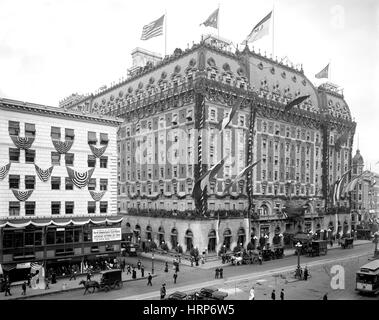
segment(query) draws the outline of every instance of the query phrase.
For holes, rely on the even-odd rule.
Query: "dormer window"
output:
[[[187,112],[187,113],[186,117],[187,121],[192,121],[193,115],[192,116],[193,112],[193,111],[192,109],[188,109]]]
[[[210,108],[209,116],[209,120],[211,121],[215,121],[216,119],[216,109],[212,108]]]
[[[176,113],[174,113],[172,117],[172,125],[177,125],[178,123],[178,114]]]

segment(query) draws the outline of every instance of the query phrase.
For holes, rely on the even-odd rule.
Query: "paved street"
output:
[[[292,282],[291,274],[296,269],[297,257],[293,256],[278,260],[268,261],[260,265],[224,266],[224,279],[214,280],[214,269],[204,269],[187,266],[181,266],[176,286],[172,278],[173,273],[170,268],[169,273],[163,273],[164,263],[155,261],[155,272],[157,276],[153,281],[153,287],[147,287],[145,280],[125,283],[123,288],[119,290],[114,290],[107,293],[101,292],[83,296],[83,290],[78,290],[40,297],[34,297],[29,299],[43,299],[76,300],[85,299],[89,300],[108,299],[131,299],[135,300],[146,299],[159,299],[159,289],[162,283],[166,283],[168,294],[176,290],[188,292],[207,286],[214,286],[229,293],[228,299],[247,299],[251,284],[256,288],[256,299],[269,299],[273,288],[279,293],[283,287],[286,293],[285,299],[319,299],[327,292],[330,299],[377,299],[377,297],[361,296],[354,292],[355,284],[355,271],[362,265],[367,262],[373,251],[373,245],[369,243],[344,250],[340,248],[329,250],[327,256],[315,257],[301,257],[302,266],[307,265],[312,276],[308,282],[300,281]],[[345,290],[339,290],[333,291],[330,287],[330,267],[336,264],[345,266],[346,278]],[[151,269],[151,259],[142,258],[143,265]],[[130,263],[136,263],[136,258],[129,258]]]

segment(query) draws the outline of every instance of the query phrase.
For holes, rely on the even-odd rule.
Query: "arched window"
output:
[[[264,216],[269,215],[269,209],[267,205],[266,204],[262,204],[260,208],[261,210],[260,209],[260,214]]]
[[[152,240],[152,228],[151,226],[147,226],[146,229],[146,236],[147,240]]]
[[[246,230],[242,227],[241,226],[238,230],[237,234],[238,238],[237,243],[238,245],[243,246],[246,238],[245,231]]]
[[[231,233],[230,229],[225,229],[224,233],[223,234],[223,245],[224,245],[226,249],[230,249],[231,241],[232,237],[232,233]]]
[[[186,251],[190,251],[193,247],[193,235],[192,231],[188,229],[185,234]]]
[[[215,242],[217,241],[216,236],[216,231],[212,229],[212,230],[209,231],[208,236],[208,252],[215,252],[217,243]]]
[[[133,231],[135,238],[135,242],[138,243],[141,241],[141,229],[140,225],[137,224],[135,227],[135,229]]]
[[[164,243],[165,239],[165,232],[163,226],[160,226],[158,230],[158,236],[159,244],[162,245]]]
[[[171,231],[171,242],[172,248],[174,248],[178,246],[178,232],[176,228],[173,228]]]

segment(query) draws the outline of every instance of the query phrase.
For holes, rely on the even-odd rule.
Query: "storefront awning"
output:
[[[124,218],[120,216],[115,216],[113,217],[93,217],[89,218],[81,217],[63,218],[43,219],[25,219],[6,221],[0,221],[0,227],[9,226],[15,228],[23,228],[31,225],[39,227],[47,226],[51,225],[62,226],[66,226],[71,224],[79,226],[84,225],[90,223],[98,224],[107,223],[113,224],[114,223],[120,223]]]

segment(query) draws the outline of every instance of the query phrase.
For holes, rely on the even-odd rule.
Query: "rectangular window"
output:
[[[70,153],[66,153],[65,156],[65,165],[68,166],[73,166],[74,164],[74,154]]]
[[[69,177],[66,177],[65,180],[65,190],[73,190],[74,185],[73,184],[73,183]]]
[[[19,189],[20,176],[18,175],[9,175],[9,188],[12,189],[12,188],[15,189]]]
[[[96,180],[95,178],[91,178],[89,181],[88,186],[88,190],[95,190],[96,188]]]
[[[51,152],[51,164],[54,165],[60,165],[60,161],[61,155],[57,152]]]
[[[10,202],[9,203],[9,216],[19,216],[20,214],[20,202],[12,201]]]
[[[35,176],[25,176],[25,189],[35,189]]]
[[[96,165],[96,157],[93,155],[88,155],[87,163],[88,167],[95,167]]]
[[[106,133],[100,133],[100,143],[101,145],[105,145],[108,144],[109,140],[108,139],[108,134]]]
[[[59,202],[51,202],[51,214],[54,215],[60,214],[60,209],[61,203]]]
[[[104,201],[100,201],[100,213],[107,213],[108,202]]]
[[[100,189],[101,191],[105,191],[107,190],[108,180],[109,179],[100,179]]]
[[[60,127],[51,127],[51,138],[54,140],[60,140],[61,138],[61,132]]]
[[[51,177],[51,189],[54,190],[58,190],[60,189],[61,179],[60,177]]]
[[[65,214],[73,214],[74,212],[74,202],[72,201],[66,201],[65,204]]]
[[[88,214],[92,214],[96,213],[96,202],[94,201],[89,201],[88,204]]]
[[[65,140],[68,141],[73,141],[75,136],[74,133],[74,129],[67,129],[66,127],[65,132]]]
[[[20,132],[20,126],[19,122],[11,121],[9,121],[8,132],[9,130],[9,135],[18,136]]]
[[[107,168],[108,158],[107,156],[104,156],[100,157],[100,168]]]
[[[33,163],[35,162],[35,158],[36,152],[37,151],[33,150],[28,149],[30,150],[25,150],[25,163]]]
[[[25,137],[29,137],[34,138],[36,133],[35,126],[35,124],[33,124],[25,123]]]
[[[9,148],[9,158],[10,162],[19,162],[20,154],[20,149],[13,148]]]
[[[35,202],[25,202],[25,215],[34,215],[35,213]]]
[[[216,110],[214,109],[210,109],[210,115],[209,117],[210,121],[215,121],[216,119]]]
[[[88,144],[96,144],[97,142],[96,132],[88,132]]]

